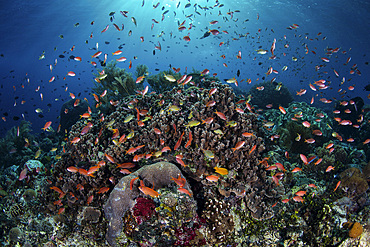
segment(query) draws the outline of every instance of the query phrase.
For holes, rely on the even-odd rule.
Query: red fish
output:
[[[19,182],[20,181],[27,177],[27,173],[28,171],[27,167],[25,168],[21,171],[19,178]]]
[[[109,187],[103,187],[100,189],[99,190],[97,193],[100,194],[104,193],[108,191],[109,191]]]
[[[107,31],[109,27],[109,25],[108,25],[100,32],[102,33]]]
[[[110,155],[105,153],[106,154],[104,154],[107,159],[112,163],[116,163],[115,159]]]
[[[52,122],[51,121],[47,121],[49,122],[45,123],[44,128],[42,128],[45,132],[46,130],[47,129],[51,126]]]
[[[193,132],[189,131],[189,139],[187,143],[185,144],[185,148],[189,147],[191,144],[193,138],[192,137],[192,133]]]
[[[186,180],[184,178],[183,179],[179,173],[178,178],[176,178],[172,177],[171,180],[174,180],[176,184],[180,186],[180,188],[184,187],[186,183]]]
[[[187,189],[183,188],[178,188],[178,191],[185,194],[189,195],[191,198],[192,195]]]
[[[221,112],[216,111],[215,113],[216,113],[218,117],[219,117],[223,120],[227,120],[226,116]]]
[[[67,75],[72,77],[76,75],[73,71],[69,71],[67,74]]]
[[[256,143],[251,149],[249,152],[249,155],[254,151],[256,150]]]
[[[182,139],[184,134],[184,131],[181,135],[174,148],[174,150],[177,150],[181,144]]]

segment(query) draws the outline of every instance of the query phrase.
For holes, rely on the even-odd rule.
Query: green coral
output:
[[[127,72],[126,69],[121,68],[117,67],[117,61],[110,61],[103,69],[107,75],[104,79],[100,79],[100,82],[94,82],[95,86],[92,90],[95,94],[101,95],[106,89],[107,91],[106,96],[100,99],[105,103],[108,103],[108,100],[117,100],[123,97],[135,94],[137,90],[143,90],[143,83],[137,84],[133,78],[131,73]],[[135,75],[138,76],[146,75],[148,70],[147,66],[143,65],[139,65],[136,67],[136,71]],[[99,74],[94,74],[94,76],[99,77]]]

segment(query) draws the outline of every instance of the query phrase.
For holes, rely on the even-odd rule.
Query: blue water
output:
[[[91,50],[98,42],[100,51],[108,54],[108,62],[121,56],[111,56],[120,44],[124,44],[122,51],[127,61],[119,63],[120,67],[128,69],[130,59],[133,66],[130,71],[135,72],[136,65],[141,64],[147,65],[151,74],[160,73],[154,69],[167,70],[170,65],[181,69],[181,73],[194,69],[201,71],[206,68],[223,80],[235,77],[238,69],[241,73],[238,80],[251,78],[252,82],[249,86],[245,81],[238,84],[241,89],[248,90],[260,82],[270,66],[277,70],[280,74],[267,76],[266,81],[276,76],[278,82],[283,82],[294,95],[302,88],[307,89],[307,93],[296,100],[309,102],[316,93],[309,89],[308,84],[316,80],[323,79],[330,81],[333,88],[323,91],[322,97],[331,98],[340,98],[338,92],[340,80],[345,77],[346,81],[342,89],[355,84],[355,90],[348,92],[344,95],[345,99],[360,95],[368,105],[367,93],[362,88],[369,83],[370,68],[364,63],[369,62],[370,18],[370,3],[366,1],[329,0],[325,1],[231,1],[219,1],[219,5],[215,7],[217,1],[189,1],[192,6],[185,8],[188,1],[181,1],[180,6],[176,8],[178,1],[161,1],[157,9],[152,8],[158,1],[137,1],[115,1],[111,0],[91,1],[84,0],[74,1],[16,1],[0,2],[0,28],[1,32],[0,47],[0,76],[1,80],[0,97],[0,114],[7,121],[1,120],[0,137],[13,126],[18,126],[22,118],[32,122],[32,128],[38,133],[47,121],[53,121],[52,127],[56,129],[59,123],[58,118],[62,103],[70,99],[69,93],[80,94],[81,99],[85,97],[92,101],[91,90],[96,69],[89,62],[98,60],[90,57],[97,51]],[[260,47],[269,51],[275,37],[277,59],[269,60],[270,52],[265,55],[258,55],[255,51]],[[324,52],[328,48],[340,48],[339,52],[329,56],[330,63],[321,62],[321,57],[328,57]],[[208,29],[218,29],[221,33],[199,40]],[[185,21],[187,29],[191,22],[193,26],[191,30],[178,31],[178,22]],[[348,73],[353,64],[357,64],[362,76]],[[319,94],[315,99],[315,106],[324,107]],[[82,57],[82,62],[67,59],[72,55]],[[124,24],[124,30],[119,32],[112,26],[114,22],[120,27]],[[298,24],[299,28],[290,31],[286,28],[293,24]],[[43,119],[35,111],[36,107],[43,109]],[[315,66],[320,64],[327,66],[315,72]],[[65,76],[69,70],[76,73],[75,77]],[[127,19],[119,12],[124,10],[129,11]],[[109,12],[115,12],[113,22],[110,21]],[[163,51],[154,50],[159,41]],[[191,37],[190,43],[182,39],[186,35]],[[334,77],[333,68],[340,74],[339,78]],[[235,58],[240,50],[243,59]],[[208,23],[214,20],[219,21],[214,26]],[[159,22],[151,29],[153,23],[152,18]],[[109,23],[109,28],[105,33],[101,32]],[[137,26],[132,22],[131,17],[137,19]],[[45,59],[38,59],[45,50]],[[305,43],[310,51],[305,55]],[[292,56],[299,58],[296,62],[291,61]],[[289,67],[287,71],[280,70],[285,65]],[[52,76],[56,77],[55,81],[48,83]],[[162,14],[169,9],[162,22]],[[343,65],[350,56],[349,64]],[[232,17],[226,12],[234,12]],[[289,48],[284,48],[284,44],[289,44]],[[58,58],[62,53],[66,58]],[[139,41],[142,35],[145,42]],[[51,63],[54,70],[48,69]],[[225,43],[219,48],[220,41]],[[74,52],[69,50],[75,45]],[[132,29],[132,36],[127,35]],[[78,28],[73,26],[79,22]],[[221,55],[227,56],[222,60]],[[12,120],[16,116],[19,120]]]

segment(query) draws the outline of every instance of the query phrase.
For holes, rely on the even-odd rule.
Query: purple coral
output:
[[[153,200],[145,198],[140,197],[136,199],[136,203],[134,207],[132,209],[133,214],[135,217],[138,224],[140,224],[145,220],[149,219],[155,212],[155,204]]]

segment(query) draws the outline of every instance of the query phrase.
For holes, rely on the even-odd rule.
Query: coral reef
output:
[[[15,126],[7,132],[5,137],[0,139],[0,168],[3,170],[14,164],[22,164],[28,160],[33,152],[29,148],[30,144],[34,140],[34,136],[30,134],[31,130],[31,123],[27,121],[22,120],[19,126]]]
[[[144,203],[139,198],[139,201],[135,200],[141,193],[136,182],[134,181],[132,189],[130,184],[132,180],[137,177],[140,177],[142,181],[153,186],[155,190],[162,188],[174,183],[172,178],[176,178],[179,176],[183,177],[181,171],[173,164],[166,162],[160,162],[151,165],[145,166],[131,174],[122,178],[114,188],[109,197],[104,207],[105,216],[109,221],[107,239],[111,245],[114,245],[114,240],[120,233],[122,229],[122,218],[127,211],[135,207],[133,206],[139,207],[138,202]],[[147,212],[138,214],[134,209],[134,216],[142,217],[146,217],[150,214]],[[189,186],[186,182],[183,188],[190,190]]]
[[[288,107],[289,103],[293,102],[293,98],[287,87],[283,84],[279,84],[275,82],[274,83],[268,82],[263,82],[256,85],[249,90],[248,94],[252,95],[251,96],[251,103],[258,106],[258,108],[267,109],[266,105],[271,104],[273,108],[278,109],[279,106]],[[259,90],[256,88],[263,88],[263,90]]]
[[[9,234],[9,238],[11,242],[19,242],[21,239],[23,235],[22,231],[17,227],[12,227],[14,228],[10,229]]]
[[[31,189],[28,189],[24,192],[23,197],[26,203],[33,201],[32,200],[37,197],[37,194],[35,190]]]
[[[207,223],[209,232],[205,232],[206,236],[209,236],[208,240],[208,244],[216,245],[214,244],[225,242],[230,236],[234,231],[234,226],[233,217],[231,214],[232,209],[230,203],[226,203],[226,202],[222,200],[218,200],[217,198],[209,198],[205,203],[203,211],[201,217],[205,219]]]
[[[367,191],[369,187],[364,175],[362,173],[358,168],[352,167],[354,168],[349,168],[344,171],[340,173],[341,183],[341,189],[345,192],[346,196],[351,198],[360,196],[361,195]]]
[[[102,206],[105,202],[105,214],[110,223],[108,236],[111,242],[118,237],[123,223],[120,219],[137,202],[132,199],[142,194],[137,188],[141,180],[147,188],[158,189],[174,183],[169,175],[156,177],[156,181],[150,178],[159,171],[153,172],[147,177],[140,174],[139,179],[133,181],[134,190],[127,190],[129,182],[139,175],[136,170],[156,161],[167,161],[177,164],[185,178],[192,181],[194,197],[197,201],[200,211],[202,213],[204,193],[211,188],[216,188],[212,193],[221,202],[224,198],[238,198],[232,205],[237,205],[244,201],[253,218],[261,220],[273,217],[274,213],[271,206],[280,195],[275,184],[263,167],[259,165],[261,156],[265,149],[259,121],[253,112],[244,112],[242,103],[235,104],[236,98],[230,86],[208,81],[206,78],[203,82],[209,89],[203,89],[190,85],[185,88],[178,86],[167,92],[123,99],[109,115],[104,116],[104,120],[94,116],[89,121],[92,126],[86,134],[81,135],[81,131],[87,124],[87,120],[78,121],[71,129],[68,137],[70,141],[66,146],[66,152],[54,166],[53,175],[53,185],[62,192],[50,191],[46,197],[48,201],[47,206],[52,214],[63,208],[58,205],[53,205],[53,201],[61,200],[61,205],[65,205],[65,212],[76,216],[80,206]],[[124,205],[112,207],[113,198],[122,198],[122,188],[127,194]],[[85,226],[96,232],[105,227],[103,221],[91,226]],[[219,181],[213,182],[208,180],[209,175],[217,176]],[[187,232],[193,236],[197,232],[190,233],[187,227],[178,232]],[[110,193],[108,201],[106,192],[98,192],[102,189]],[[90,169],[94,169],[92,176],[87,176]],[[233,236],[231,232],[224,232],[228,236]],[[200,228],[205,226],[200,224]],[[211,238],[219,239],[215,236]]]
[[[126,69],[119,68],[116,61],[110,61],[106,66],[102,68],[106,76],[104,79],[100,79],[98,83],[97,81],[94,82],[95,86],[92,90],[95,94],[99,95],[103,94],[104,90],[107,90],[106,96],[100,97],[100,101],[106,104],[111,100],[115,100],[122,99],[122,97],[127,96],[134,95],[136,92],[136,90],[142,90],[143,88],[142,83],[137,84],[133,78],[131,73],[127,72]],[[136,67],[136,77],[147,75],[148,68],[144,65],[140,65]],[[94,74],[98,79],[101,75],[99,74]]]
[[[92,207],[86,207],[83,209],[82,216],[82,224],[91,223],[95,223],[99,222],[100,217],[101,215],[101,211],[99,209]]]
[[[280,110],[272,109],[266,111],[262,114],[266,120],[273,123],[273,127],[265,129],[265,134],[271,136],[273,142],[276,142],[274,136],[278,136],[277,140],[280,146],[286,149],[287,151],[295,153],[302,153],[307,154],[314,150],[315,147],[321,145],[330,139],[334,133],[330,126],[332,125],[332,121],[325,112],[317,108],[310,106],[304,102],[293,102],[285,109],[286,113],[284,115]],[[304,126],[303,122],[308,122],[309,126]],[[314,143],[309,143],[309,140],[314,140]]]
[[[72,126],[74,124],[80,119],[81,119],[81,115],[88,111],[88,109],[89,105],[87,101],[83,100],[81,100],[79,104],[76,106],[74,106],[76,99],[71,99],[64,103],[61,108],[60,115],[60,133],[64,134],[66,132],[64,131],[69,131],[69,130]]]
[[[306,153],[310,151],[311,149],[311,145],[304,141],[313,137],[312,136],[311,132],[313,131],[309,128],[304,127],[303,125],[291,120],[292,121],[285,122],[287,123],[280,128],[279,128],[277,132],[280,136],[279,142],[281,143],[280,146],[291,152],[296,153]]]
[[[151,75],[147,77],[147,81],[151,88],[151,90],[159,94],[160,93],[161,93],[172,90],[177,84],[177,80],[179,80],[181,78],[181,74],[179,73],[175,74],[172,70],[167,70],[155,75]],[[176,79],[175,83],[168,80],[164,77],[164,74],[171,75]]]

